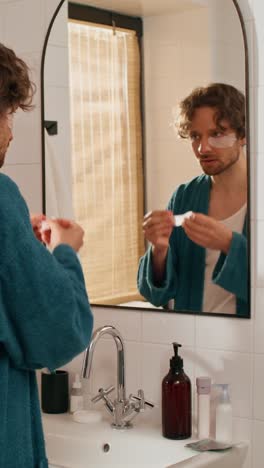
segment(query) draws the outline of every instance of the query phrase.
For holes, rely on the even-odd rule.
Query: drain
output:
[[[109,452],[111,447],[110,448],[110,444],[106,443],[104,444],[103,445],[102,449],[104,453],[108,453]]]

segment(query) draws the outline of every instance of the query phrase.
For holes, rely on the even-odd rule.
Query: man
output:
[[[141,294],[156,306],[165,305],[173,298],[175,310],[182,310],[200,312],[231,313],[243,316],[248,314],[247,271],[246,211],[247,195],[247,164],[243,149],[245,142],[245,102],[243,94],[231,85],[214,83],[206,87],[194,89],[192,93],[180,103],[180,112],[178,124],[178,133],[180,137],[190,139],[194,153],[202,169],[204,174],[181,186],[175,191],[168,205],[168,210],[154,211],[147,214],[144,219],[143,228],[146,239],[152,244],[140,262],[138,274],[138,287]],[[185,217],[181,227],[174,227],[174,215],[183,214],[190,211],[189,217]]]
[[[87,296],[81,267],[76,254],[83,243],[83,229],[74,222],[65,220],[48,220],[48,229],[41,231],[41,216],[34,217],[33,231],[27,206],[14,182],[4,174],[0,174],[0,241],[1,245],[0,278],[0,379],[1,396],[0,401],[0,468],[47,468],[49,463],[46,459],[35,373],[35,369],[46,367],[50,369],[55,369],[69,361],[76,355],[83,351],[89,342],[92,330],[93,320]],[[27,65],[10,50],[0,43],[0,166],[4,163],[8,147],[13,138],[12,122],[15,111],[19,108],[26,110],[30,110],[34,88],[29,78]],[[43,242],[47,243],[49,250],[44,247]]]

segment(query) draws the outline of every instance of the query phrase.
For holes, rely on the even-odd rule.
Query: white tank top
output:
[[[219,286],[214,284],[211,279],[214,268],[220,255],[220,251],[210,249],[206,249],[205,268],[204,291],[202,312],[207,312],[231,314],[236,314],[236,296]],[[237,233],[242,233],[247,206],[245,203],[238,211],[228,218],[220,221],[226,226]]]

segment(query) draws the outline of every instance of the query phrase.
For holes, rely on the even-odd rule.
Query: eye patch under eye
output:
[[[222,135],[215,137],[212,136],[208,138],[208,143],[211,147],[218,148],[227,148],[232,147],[235,142],[237,139],[235,134],[233,133],[226,135]]]

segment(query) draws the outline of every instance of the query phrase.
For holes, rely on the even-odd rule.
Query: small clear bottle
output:
[[[83,396],[82,385],[81,383],[79,374],[75,374],[75,380],[73,383],[70,395],[70,412],[73,413],[78,410],[82,410],[84,405],[83,402]]]
[[[232,408],[229,393],[229,388],[228,384],[217,384],[217,387],[220,391],[218,402],[216,408],[216,440],[220,442],[224,442],[231,443],[232,441]]]
[[[199,439],[208,439],[210,435],[210,405],[211,383],[211,379],[208,377],[199,377],[196,379],[197,393],[197,434]]]

